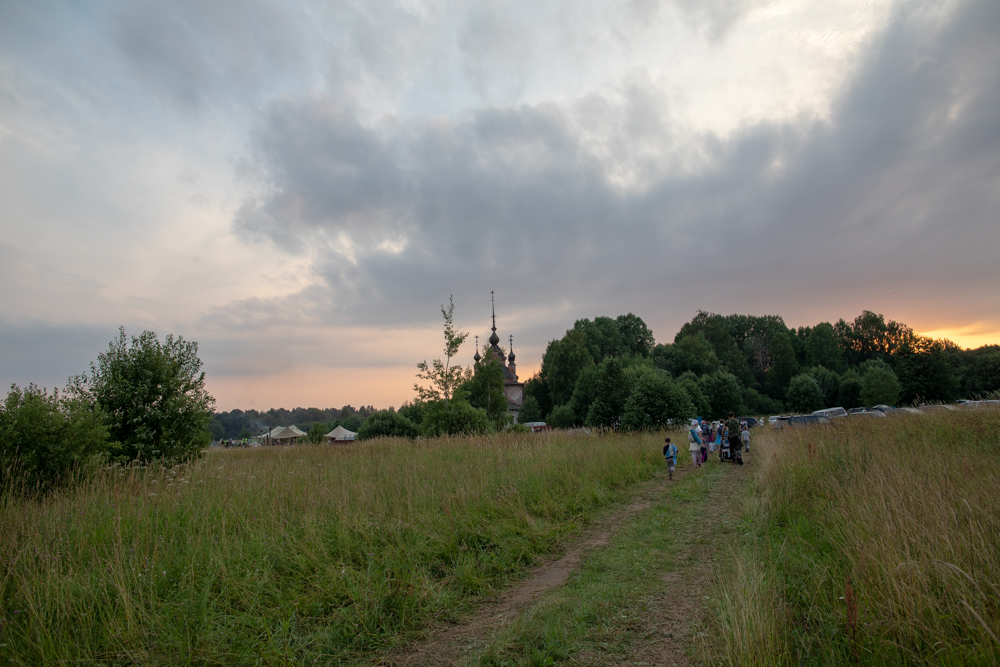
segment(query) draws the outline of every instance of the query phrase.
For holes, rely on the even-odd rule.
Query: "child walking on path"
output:
[[[675,445],[671,443],[671,438],[667,437],[665,440],[665,444],[663,448],[663,452],[668,468],[669,479],[672,479],[673,472],[676,469],[678,449]]]

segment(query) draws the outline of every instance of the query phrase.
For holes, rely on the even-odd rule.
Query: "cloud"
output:
[[[567,299],[583,308],[608,308],[622,297],[647,313],[671,302],[688,315],[708,300],[751,311],[763,304],[780,313],[783,299],[806,293],[829,303],[856,304],[858,294],[899,292],[915,303],[929,295],[947,317],[961,314],[947,305],[947,294],[960,289],[996,309],[992,252],[998,239],[1000,140],[1000,44],[996,6],[984,2],[964,4],[944,19],[905,8],[870,52],[827,120],[756,123],[724,139],[707,133],[682,142],[654,81],[640,73],[624,80],[613,93],[595,93],[567,104],[530,104],[478,108],[456,118],[386,118],[380,123],[363,123],[352,110],[324,97],[287,98],[270,105],[257,139],[258,157],[270,177],[269,193],[242,206],[235,225],[289,248],[312,249],[326,299],[309,292],[317,317],[362,324],[425,321],[437,312],[428,306],[452,292],[469,302],[494,289],[504,290],[520,308]]]

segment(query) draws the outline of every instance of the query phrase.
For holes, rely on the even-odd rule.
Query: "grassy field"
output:
[[[745,501],[742,536],[731,544],[734,554],[717,576],[710,622],[702,653],[705,663],[740,665],[829,665],[857,663],[869,665],[997,665],[1000,657],[1000,411],[963,411],[863,421],[845,420],[833,426],[773,432],[762,430],[755,442],[756,479]]]
[[[349,664],[417,635],[429,620],[454,615],[478,596],[487,595],[553,549],[597,509],[616,500],[627,486],[650,476],[662,465],[659,436],[578,436],[534,434],[423,441],[381,441],[340,448],[317,446],[214,451],[192,466],[158,470],[113,471],[39,502],[0,499],[0,663],[14,665]]]

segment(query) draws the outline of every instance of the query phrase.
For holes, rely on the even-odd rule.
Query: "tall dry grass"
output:
[[[833,426],[779,431],[761,431],[754,444],[756,481],[744,507],[745,532],[714,590],[713,633],[705,654],[708,662],[743,664],[979,664],[994,665],[1000,662],[1000,444],[1000,410],[898,416],[882,420],[837,420]]]
[[[504,583],[557,544],[596,508],[613,501],[624,487],[651,475],[661,465],[658,437],[573,437],[560,434],[530,434],[422,441],[380,441],[339,448],[319,446],[213,451],[194,465],[167,469],[113,471],[41,501],[22,502],[9,496],[0,501],[0,662],[7,664],[314,664],[350,662],[398,642],[432,618],[452,616],[465,602]]]

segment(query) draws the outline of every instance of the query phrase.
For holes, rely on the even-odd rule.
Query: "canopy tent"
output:
[[[355,440],[357,433],[347,430],[343,426],[339,425],[328,433],[326,435],[328,442],[333,441],[351,441]]]
[[[286,441],[294,442],[294,439],[307,434],[293,425],[288,427],[277,427],[270,432],[269,437],[272,442],[276,442],[279,444],[287,444]]]

